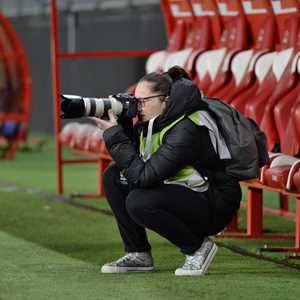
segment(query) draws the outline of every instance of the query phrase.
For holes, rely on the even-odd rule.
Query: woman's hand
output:
[[[103,130],[110,128],[114,126],[118,125],[117,120],[117,116],[113,113],[111,109],[108,111],[109,120],[105,120],[95,117],[89,117],[89,119],[93,121],[97,126],[98,127]]]

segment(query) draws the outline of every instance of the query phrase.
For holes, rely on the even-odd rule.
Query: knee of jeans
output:
[[[117,180],[120,176],[120,173],[119,168],[115,165],[117,164],[112,164],[104,171],[103,176],[103,184],[105,189],[105,187],[107,188],[116,182],[116,178]]]
[[[130,192],[127,197],[126,202],[126,208],[128,212],[131,216],[137,217],[142,216],[148,211],[152,208],[149,201],[148,202],[145,196],[145,190],[141,189],[135,189]]]

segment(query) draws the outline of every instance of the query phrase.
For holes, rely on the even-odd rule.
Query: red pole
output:
[[[54,131],[55,136],[56,154],[56,165],[58,185],[58,193],[61,194],[63,193],[63,181],[62,158],[62,145],[59,139],[59,134],[61,129],[60,110],[59,104],[60,94],[59,68],[59,47],[58,34],[57,15],[57,11],[56,0],[51,0],[51,50],[52,72],[52,82],[54,113],[54,122],[55,126]]]
[[[163,14],[164,15],[165,25],[168,37],[170,37],[171,33],[173,32],[174,26],[174,18],[171,13],[169,0],[162,0],[160,1]]]
[[[255,188],[251,187],[248,187],[247,196],[247,235],[253,237],[258,237],[262,234],[263,228],[262,230],[263,224],[262,226],[263,211],[262,207],[263,203],[262,204],[263,196],[263,191],[260,189]]]

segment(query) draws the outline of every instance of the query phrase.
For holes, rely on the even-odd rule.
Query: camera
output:
[[[134,118],[137,114],[137,101],[135,97],[129,94],[125,93],[119,93],[119,94],[112,96],[108,98],[96,98],[84,97],[75,95],[71,95],[61,94],[61,109],[63,113],[61,117],[65,119],[74,118],[78,118],[88,116],[95,116],[101,118],[106,118],[108,115],[108,110],[111,109],[115,115],[122,117],[129,117]]]

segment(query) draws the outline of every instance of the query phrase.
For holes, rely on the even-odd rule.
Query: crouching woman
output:
[[[217,246],[209,236],[216,234],[225,228],[239,208],[241,197],[241,190],[237,180],[225,174],[223,164],[219,157],[218,152],[224,143],[200,93],[183,69],[176,66],[165,73],[151,73],[144,76],[139,82],[135,91],[135,96],[138,102],[138,121],[133,128],[131,122],[120,120],[110,111],[108,120],[92,118],[100,128],[104,130],[104,138],[107,148],[115,163],[108,168],[104,175],[104,189],[110,206],[115,216],[126,254],[115,261],[102,266],[102,273],[135,272],[152,271],[155,267],[145,229],[147,228],[154,231],[174,244],[186,257],[184,264],[175,270],[175,275],[203,275],[217,252]]]

